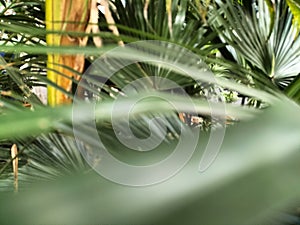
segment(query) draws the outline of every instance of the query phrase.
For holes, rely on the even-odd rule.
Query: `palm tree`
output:
[[[139,1],[127,0],[125,4],[119,0],[111,1],[109,12],[106,4],[105,14],[99,13],[98,24],[93,24],[92,33],[87,34],[81,25],[87,23],[87,16],[75,21],[76,26],[64,29],[58,26],[51,30],[51,21],[72,19],[73,6],[70,1],[49,1],[46,5],[49,26],[45,29],[44,15],[45,1],[0,1],[4,8],[1,15],[1,46],[5,55],[1,59],[1,92],[0,143],[1,186],[3,190],[12,190],[16,179],[13,175],[12,162],[18,161],[19,203],[15,205],[10,196],[2,196],[1,217],[12,223],[86,223],[86,214],[95,223],[105,223],[202,224],[239,224],[280,222],[286,217],[267,217],[287,205],[287,201],[299,197],[297,173],[298,169],[299,121],[296,116],[300,107],[290,100],[299,100],[299,70],[297,62],[299,55],[299,39],[292,13],[297,5],[290,1],[266,1],[258,0],[249,5],[245,2],[227,1],[161,1],[151,0]],[[94,154],[91,150],[100,137],[103,144],[113,156],[133,165],[143,165],[152,164],[171,154],[184,132],[188,132],[191,142],[201,136],[195,147],[196,151],[189,163],[174,177],[163,183],[142,188],[123,187],[96,176],[93,169],[105,162],[83,160]],[[226,116],[240,121],[227,129],[223,145],[215,163],[204,173],[198,173],[199,161],[209,139],[209,132],[222,130],[219,125],[224,123],[224,115],[221,109],[224,103],[226,91],[254,100],[256,107],[230,103],[226,104]],[[195,114],[204,118],[207,128],[202,131],[183,123],[179,118],[180,113]],[[31,88],[40,85],[49,87],[50,107],[43,105]],[[88,123],[90,104],[95,99],[96,128],[99,132],[98,136],[91,136],[91,128]],[[129,136],[124,117],[128,112],[126,107],[118,107],[112,121],[111,113],[117,103],[123,106],[136,104],[136,109],[129,118],[131,132]],[[140,152],[148,148],[147,143],[141,145],[133,138],[146,139],[149,135],[153,138],[151,143],[162,143],[149,152]],[[55,106],[63,101],[58,98],[80,100],[83,94],[86,102],[74,102],[75,116],[71,106]],[[83,55],[85,55],[85,65],[96,63],[98,56],[107,67],[96,67],[83,71]],[[64,5],[66,10],[56,18],[49,3]],[[49,211],[60,213],[67,208],[72,212],[59,219],[47,216]],[[130,141],[126,144],[137,143],[140,153],[123,145],[120,137]],[[205,98],[211,98],[218,109],[213,117]],[[131,62],[132,58],[136,60],[108,77],[107,73],[112,71],[125,61]],[[146,101],[138,101],[141,97],[150,95],[157,87],[164,88]],[[83,93],[77,94],[70,89],[71,82],[83,88]],[[175,82],[173,87],[156,84],[165,79]],[[15,158],[10,156],[11,147],[14,143],[19,148]],[[175,87],[180,86],[194,104],[187,104],[187,98]],[[118,56],[111,54],[122,42],[132,47],[117,48]],[[33,188],[38,181],[48,181],[43,188]],[[166,64],[156,63],[135,59],[165,60]],[[210,68],[214,73],[213,79],[206,73],[196,73]],[[88,15],[89,7],[81,7],[82,15]],[[80,39],[87,40],[87,45],[77,47]],[[35,211],[25,206],[29,198]],[[17,205],[20,217],[13,217]],[[95,48],[101,37],[103,47]],[[42,207],[37,200],[37,194],[44,202]],[[57,77],[67,78],[63,85]],[[56,194],[61,197],[56,201],[51,198]],[[73,128],[76,124],[81,129],[75,129],[75,139]],[[142,40],[155,40],[151,42],[136,42]],[[176,110],[165,99],[177,106]],[[123,177],[130,179],[129,175],[124,172]],[[76,75],[83,78],[79,81],[75,79]],[[24,103],[29,103],[30,108],[25,108]],[[94,1],[82,1],[88,5]],[[66,39],[77,43],[65,43]],[[186,75],[184,69],[193,73]],[[67,25],[75,24],[68,20]],[[177,70],[172,67],[176,62]]]

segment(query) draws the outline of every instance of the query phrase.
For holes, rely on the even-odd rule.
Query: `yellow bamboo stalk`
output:
[[[61,1],[57,0],[46,0],[46,5],[45,9],[46,15],[46,27],[47,31],[51,32],[55,31],[59,31],[61,27],[61,24],[59,23],[61,16]],[[56,84],[57,82],[58,74],[59,70],[59,66],[57,65],[59,60],[59,55],[57,54],[48,54],[47,71],[47,78],[51,81]],[[48,99],[48,104],[52,106],[56,105],[57,101],[56,99],[57,91],[53,86],[49,85],[48,86],[47,88],[48,94],[47,93]],[[46,39],[48,46],[59,46],[60,44],[60,36],[56,34],[50,33],[46,35]]]
[[[89,21],[91,0],[46,0],[46,29],[50,31],[79,32],[85,32],[85,30]],[[51,81],[67,91],[70,92],[72,87],[72,78],[79,78],[73,71],[74,70],[80,73],[83,73],[84,63],[84,55],[80,54],[76,55],[56,54],[49,54],[47,67],[48,67],[47,77]],[[65,34],[61,35],[48,33],[47,38],[47,44],[50,46],[64,46],[77,47],[82,45],[82,37],[73,36]],[[48,87],[48,104],[52,106],[63,104],[70,103],[71,99],[63,93],[50,85]]]

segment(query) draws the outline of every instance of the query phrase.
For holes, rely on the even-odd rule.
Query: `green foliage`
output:
[[[0,216],[3,224],[83,224],[87,223],[106,224],[274,224],[281,219],[276,218],[278,211],[288,206],[300,197],[298,176],[300,155],[299,150],[300,121],[298,117],[300,110],[298,104],[300,100],[299,61],[300,42],[293,25],[297,19],[296,1],[279,1],[275,4],[271,1],[256,0],[250,7],[246,1],[201,1],[205,15],[199,9],[199,1],[170,1],[150,0],[145,16],[145,1],[127,0],[124,7],[120,0],[116,0],[111,3],[112,13],[120,33],[118,38],[107,31],[107,25],[100,18],[99,25],[102,32],[98,35],[104,39],[104,47],[98,50],[91,44],[86,47],[48,47],[45,42],[44,13],[44,1],[0,1],[4,7],[0,14],[1,44],[0,69],[0,180]],[[214,78],[200,72],[202,64],[190,55],[178,54],[173,45],[164,52],[157,45],[149,43],[135,48],[127,48],[118,55],[121,60],[136,60],[136,62],[118,71],[104,84],[92,77],[85,85],[90,98],[99,99],[95,104],[95,120],[103,142],[115,157],[134,164],[153,163],[171,154],[169,149],[178,143],[178,127],[183,124],[178,118],[178,112],[194,112],[211,122],[211,108],[205,99],[213,96],[223,96],[215,102],[217,119],[224,116],[236,122],[228,127],[219,155],[210,168],[203,173],[199,173],[199,163],[209,139],[210,126],[200,132],[200,138],[194,155],[185,167],[172,178],[160,184],[138,188],[122,186],[106,180],[94,172],[79,152],[87,152],[96,140],[85,132],[79,133],[83,140],[79,145],[74,138],[72,123],[74,119],[85,128],[89,113],[88,102],[82,103],[77,109],[75,117],[72,105],[50,108],[42,103],[32,91],[32,87],[50,85],[70,95],[74,95],[49,81],[45,76],[47,53],[84,54],[91,63],[98,57],[117,47],[115,43],[120,38],[127,44],[139,40],[152,40],[167,41],[189,49],[213,70]],[[137,101],[142,97],[152,95],[153,85],[150,81],[135,93],[121,99],[123,106],[136,103],[130,119],[132,132],[143,138],[149,136],[149,122],[158,115],[165,123],[169,133],[153,153],[131,152],[118,141],[112,128],[111,113],[115,106],[115,100],[120,90],[135,80],[152,77],[172,79],[190,95],[194,106],[189,105],[184,97],[167,91],[160,93],[146,101]],[[12,144],[17,144],[19,149],[19,180],[20,192],[13,196],[9,193],[13,190],[13,177],[10,150]],[[128,111],[120,106],[114,115],[114,119],[121,122]],[[159,139],[165,130],[155,123],[153,132]],[[193,140],[197,138],[195,128],[187,126]],[[108,57],[105,62],[112,67],[118,65],[118,58],[111,62]],[[178,106],[177,110],[164,99],[174,102]],[[245,99],[257,107],[243,105]],[[220,109],[226,101],[226,114]],[[163,58],[167,64],[154,63]],[[31,108],[24,108],[23,103],[30,103]],[[141,160],[140,154],[147,155],[147,159]],[[105,76],[105,71],[96,71],[101,75]],[[190,75],[183,71],[194,71]],[[166,7],[166,3],[171,3],[171,7]],[[130,173],[123,176],[130,178]]]
[[[293,0],[286,0],[287,3],[292,13],[294,18],[293,19],[293,23],[296,27],[297,25],[298,32],[299,34],[300,24],[300,5],[299,1]]]
[[[281,89],[285,89],[297,75],[299,71],[298,61],[299,57],[298,53],[300,48],[299,36],[295,36],[295,30],[292,23],[292,15],[283,1],[273,6],[276,13],[273,21],[272,11],[270,11],[270,3],[265,3],[265,1],[254,1],[251,8],[246,13],[242,7],[236,6],[229,1],[225,3],[219,0],[220,9],[215,11],[216,19],[211,23],[231,47],[230,50],[237,61],[240,65],[249,67],[255,71],[254,81],[256,85],[260,85],[275,89],[278,87]]]
[[[209,170],[203,173],[198,173],[199,159],[203,153],[207,136],[203,134],[195,155],[182,171],[167,181],[160,184],[141,188],[127,187],[110,182],[93,173],[88,173],[84,176],[66,177],[51,183],[45,183],[29,187],[31,189],[20,193],[16,196],[1,195],[1,206],[0,215],[7,224],[27,224],[38,223],[55,224],[59,223],[70,224],[101,223],[122,224],[126,223],[135,224],[196,224],[200,221],[204,224],[274,224],[279,221],[274,216],[283,206],[287,206],[291,199],[299,198],[299,181],[297,177],[299,169],[299,132],[300,120],[295,116],[299,114],[300,107],[286,99],[282,99],[261,115],[250,121],[228,129],[225,140],[219,156]],[[16,210],[19,212],[18,217],[14,216]]]

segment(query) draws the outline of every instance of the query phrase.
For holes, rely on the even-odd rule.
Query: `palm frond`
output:
[[[273,5],[275,13],[274,22],[270,13],[270,5],[263,1],[259,0],[253,2],[252,7],[250,12],[246,12],[242,6],[236,5],[229,1],[225,3],[218,1],[220,8],[216,13],[215,27],[230,46],[236,57],[240,55],[248,62],[250,67],[257,71],[257,73],[265,79],[265,85],[272,86],[271,82],[283,89],[287,87],[289,79],[296,76],[299,71],[298,60],[299,62],[299,36],[295,36],[296,29],[292,22],[292,14],[286,5],[284,1],[280,1]]]
[[[19,157],[19,163],[18,176],[20,189],[26,189],[28,185],[38,181],[50,181],[66,175],[70,175],[82,173],[89,171],[90,168],[82,156],[78,146],[74,138],[65,134],[55,133],[50,133],[48,134],[44,134],[23,139],[15,139],[9,142],[1,144],[2,148],[1,160],[3,165],[1,168],[0,176],[1,182],[0,188],[2,191],[7,190],[12,190],[14,181],[11,159],[9,155],[9,145],[13,143],[17,145],[19,150],[18,159]],[[85,151],[84,143],[81,145],[82,151]],[[8,146],[5,150],[4,146]]]

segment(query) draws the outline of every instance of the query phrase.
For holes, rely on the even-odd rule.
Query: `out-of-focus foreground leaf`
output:
[[[157,185],[137,188],[121,186],[106,180],[94,174],[83,176],[68,177],[54,183],[45,183],[32,188],[28,191],[21,192],[14,196],[1,193],[0,198],[0,216],[2,224],[128,224],[201,224],[212,225],[229,224],[233,225],[250,224],[262,224],[262,221],[272,218],[272,214],[300,196],[299,181],[298,177],[300,154],[299,150],[300,142],[300,121],[297,116],[300,112],[299,106],[287,100],[275,104],[258,117],[252,120],[228,129],[220,153],[215,161],[209,169],[202,173],[198,172],[199,162],[204,149],[203,142],[207,137],[202,135],[197,150],[190,162],[176,175],[167,181]]]
[[[0,127],[0,138],[19,137],[30,136],[39,134],[43,132],[47,133],[54,129],[59,129],[63,123],[68,123],[72,122],[72,113],[76,118],[77,122],[86,121],[91,109],[90,107],[90,103],[84,103],[76,108],[76,112],[71,106],[64,106],[53,108],[39,108],[33,112],[31,111],[16,112],[1,116],[0,119],[1,126]],[[144,102],[135,102],[142,96],[149,97],[149,93],[141,93],[139,96],[131,97],[122,100],[125,105],[135,104],[135,109],[131,112],[132,114],[161,112],[169,113],[173,111],[172,105],[169,104],[163,100],[158,98],[154,98]],[[186,103],[186,98],[178,95],[170,94],[155,93],[156,97],[164,98],[177,103],[178,105],[177,109],[184,111],[196,111],[205,115],[209,115],[212,110],[211,105],[206,101],[193,99],[193,104]],[[104,120],[111,119],[112,113],[115,118],[122,118],[127,112],[127,108],[121,108],[112,112],[115,106],[115,101],[106,100],[96,105],[95,114],[95,118],[99,120]],[[234,117],[235,118],[244,119],[251,118],[256,111],[256,110],[227,105],[226,114]],[[220,111],[214,111],[215,116],[220,116],[224,114],[224,110],[220,109]],[[223,107],[221,103],[215,103]],[[153,108],[153,104],[157,106],[157,108]]]

